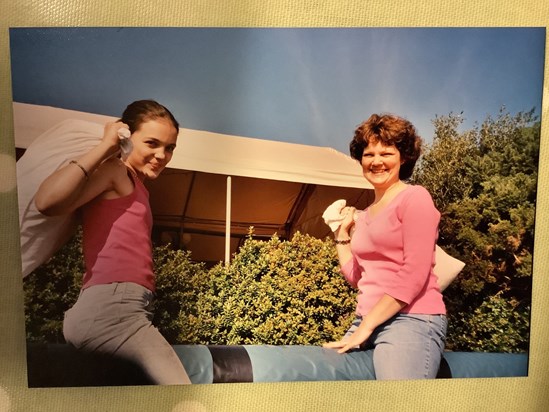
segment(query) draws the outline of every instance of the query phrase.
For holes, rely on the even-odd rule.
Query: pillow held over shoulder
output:
[[[77,225],[76,213],[60,216],[46,216],[39,213],[34,204],[34,196],[42,181],[56,170],[70,161],[81,156],[101,141],[103,135],[104,125],[81,120],[68,119],[54,126],[37,137],[29,146],[24,154],[17,162],[16,168],[17,174],[22,270],[23,277],[25,277],[59,250],[74,233]]]

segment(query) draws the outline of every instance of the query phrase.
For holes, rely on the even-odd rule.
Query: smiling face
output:
[[[399,181],[399,174],[401,163],[400,151],[394,146],[387,146],[378,141],[374,143],[370,142],[364,149],[361,162],[364,176],[372,185],[376,189],[386,189]]]
[[[133,149],[126,161],[126,162],[137,174],[140,179],[156,179],[166,166],[171,159],[176,145],[178,131],[171,122],[163,118],[143,122],[138,129],[130,136],[133,144]]]
[[[377,146],[377,142],[386,148],[391,147],[397,151],[400,159],[399,170],[399,180],[409,180],[413,173],[416,162],[421,154],[422,142],[421,137],[417,134],[414,126],[408,121],[398,116],[387,114],[380,115],[376,114],[372,114],[368,119],[360,124],[355,130],[353,138],[350,143],[350,153],[352,158],[362,163],[364,169],[364,162],[363,155],[366,149],[372,150]],[[379,174],[377,181],[381,176]]]

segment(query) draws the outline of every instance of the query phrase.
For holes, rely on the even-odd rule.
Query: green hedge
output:
[[[268,241],[254,239],[251,233],[228,267],[221,263],[208,270],[203,263],[193,262],[189,252],[162,247],[154,247],[154,258],[157,280],[157,294],[154,323],[171,344],[291,344],[314,345],[341,338],[354,316],[356,293],[346,282],[339,272],[335,245],[331,239],[321,240],[298,233],[290,240],[281,240],[275,235]],[[75,301],[79,292],[83,268],[80,245],[80,233],[58,253],[58,254],[27,277],[24,282],[27,341],[56,343],[63,342],[62,329],[63,314]],[[500,352],[520,352],[528,348],[529,308],[523,309],[513,300],[498,295],[489,297],[475,311],[459,310],[460,306],[448,306],[452,313],[447,342],[448,349]]]
[[[181,331],[177,339],[177,343],[232,344],[317,344],[341,337],[354,317],[355,295],[338,271],[336,249],[331,241],[326,242],[298,233],[289,241],[282,241],[275,235],[268,241],[254,240],[250,235],[228,267],[221,263],[207,272],[206,276],[199,281],[196,303],[199,310],[178,311],[177,321]]]
[[[251,233],[228,267],[221,263],[208,270],[203,263],[193,262],[189,252],[173,250],[166,246],[153,248],[157,282],[157,294],[154,323],[171,344],[317,344],[340,337],[352,321],[355,305],[355,294],[339,273],[335,246],[331,240],[324,241],[297,233],[290,241],[282,241],[275,235],[268,241],[255,240]],[[81,237],[78,233],[58,254],[27,277],[24,281],[27,340],[35,342],[63,342],[62,327],[63,314],[75,301],[78,295],[83,269],[80,244]]]

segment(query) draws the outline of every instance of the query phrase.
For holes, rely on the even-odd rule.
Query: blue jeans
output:
[[[191,382],[179,358],[172,347],[152,324],[152,314],[150,310],[154,294],[143,286],[128,282],[92,286],[83,290],[74,306],[66,312],[63,327],[64,339],[78,349],[83,351],[110,355],[130,361],[140,366],[154,384],[187,384]]]
[[[376,379],[381,380],[428,379],[436,378],[440,364],[445,342],[447,326],[447,319],[445,315],[403,314],[398,314],[377,327],[367,341],[361,345],[361,349],[374,349],[373,360]],[[353,333],[363,320],[358,316],[344,336],[346,337]]]

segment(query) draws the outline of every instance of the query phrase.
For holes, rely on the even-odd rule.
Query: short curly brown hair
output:
[[[372,114],[369,119],[360,124],[354,132],[354,136],[350,144],[350,156],[361,163],[364,150],[370,143],[375,143],[379,142],[387,146],[395,146],[399,152],[403,162],[400,168],[399,174],[399,178],[403,180],[409,179],[412,175],[417,160],[421,154],[422,140],[412,123],[405,119],[391,114]]]

